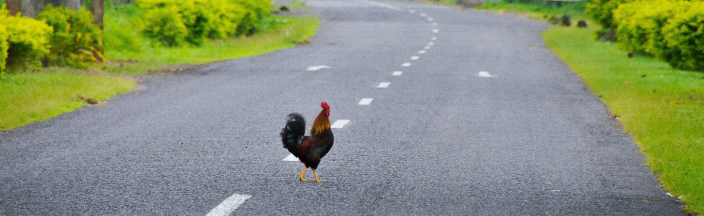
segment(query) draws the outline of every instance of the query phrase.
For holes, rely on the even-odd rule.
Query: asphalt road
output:
[[[252,195],[231,212],[238,215],[682,215],[681,204],[660,189],[633,140],[609,117],[609,112],[570,69],[546,48],[539,34],[550,25],[508,14],[452,8],[397,0],[306,0],[320,15],[322,22],[317,35],[307,45],[250,58],[216,63],[188,73],[144,78],[138,90],[114,98],[105,106],[92,106],[48,120],[0,134],[0,215],[205,215],[235,194]],[[318,175],[328,183],[300,182],[298,178],[302,163],[281,161],[288,155],[277,136],[289,112],[301,112],[311,124],[323,99],[331,104],[331,121],[347,119],[351,122],[335,130],[335,146],[320,164]],[[364,98],[374,98],[369,105],[357,105]],[[309,66],[330,66],[314,71],[307,70]],[[379,87],[380,82],[389,82],[386,88]]]

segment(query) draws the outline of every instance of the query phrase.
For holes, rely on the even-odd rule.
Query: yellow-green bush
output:
[[[654,1],[635,1],[619,5],[613,12],[614,23],[617,27],[616,34],[621,45],[625,48],[633,51],[647,53],[657,58],[668,62],[675,68],[689,70],[704,70],[704,3],[700,2],[667,0],[656,0]]]
[[[50,44],[49,42],[53,31],[52,27],[41,21],[31,18],[16,16],[8,16],[6,13],[0,17],[0,28],[4,28],[7,32],[7,58],[5,59],[6,69],[30,69],[37,68],[41,66],[40,60],[44,55],[49,53]]]
[[[182,40],[191,44],[200,45],[204,42],[205,38],[219,39],[241,35],[248,35],[256,31],[260,26],[259,22],[265,17],[270,16],[269,8],[270,0],[186,0],[182,1],[174,0],[138,0],[137,5],[146,11],[145,27],[142,32],[149,37],[155,39],[168,46],[176,46],[182,43]],[[169,31],[164,32],[155,30],[160,26],[170,26]],[[182,36],[183,25],[187,30],[187,35]]]
[[[184,22],[183,17],[176,6],[165,7],[152,9],[146,14],[144,20],[146,24],[144,29],[142,32],[148,37],[155,39],[164,46],[178,46],[184,43],[189,32]]]
[[[9,47],[8,41],[7,40],[9,36],[6,26],[2,25],[0,25],[0,74],[4,73],[6,65],[6,59],[8,55],[7,51]],[[6,16],[8,15],[8,11],[5,8],[5,4],[2,4],[1,8],[0,9],[0,20],[1,20]]]
[[[656,1],[641,1],[622,4],[613,11],[613,17],[618,26],[616,30],[616,35],[621,45],[628,50],[655,54],[665,47],[662,28],[666,25],[667,21],[674,16],[675,13],[681,13],[686,2],[667,0],[660,0]]]
[[[676,13],[674,17],[668,21],[667,25],[663,27],[664,38],[667,46],[658,53],[658,57],[667,61],[674,67],[679,69],[704,71],[704,2],[692,2],[687,6],[687,10],[681,13]]]
[[[600,24],[602,29],[597,32],[597,36],[601,37],[600,36],[611,30],[616,27],[613,11],[621,4],[633,1],[635,0],[594,0],[586,4],[585,13],[595,21]]]
[[[47,62],[51,65],[67,66],[72,67],[83,68],[87,67],[87,62],[94,62],[98,60],[93,56],[93,52],[98,53],[102,50],[102,42],[103,32],[97,25],[93,24],[93,16],[91,12],[82,7],[77,11],[72,10],[65,7],[54,7],[48,5],[38,14],[37,19],[44,21],[48,24],[53,27],[54,31],[51,41],[51,46],[50,53],[46,56]]]

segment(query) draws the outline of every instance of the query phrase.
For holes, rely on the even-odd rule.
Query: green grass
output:
[[[543,37],[551,50],[568,64],[573,71],[581,76],[594,93],[598,95],[614,115],[618,116],[626,132],[633,136],[652,171],[658,175],[663,187],[686,203],[686,209],[698,212],[704,212],[704,151],[704,73],[675,70],[665,63],[646,56],[639,56],[628,58],[626,52],[618,48],[616,44],[609,44],[594,41],[593,34],[595,28],[585,29],[556,27],[544,32]]]
[[[135,6],[128,5],[117,9],[111,9],[106,13],[105,42],[106,49],[105,56],[112,62],[121,64],[122,66],[107,65],[106,71],[128,74],[143,74],[151,70],[156,70],[174,65],[189,64],[199,64],[258,55],[278,50],[296,46],[296,43],[304,41],[315,34],[320,21],[314,17],[273,17],[271,22],[275,23],[272,27],[252,36],[218,40],[209,40],[201,47],[188,46],[176,47],[151,46],[151,42],[134,29],[139,28],[140,22],[138,18],[142,12]]]
[[[63,113],[72,111],[86,105],[84,101],[78,99],[77,94],[102,100],[130,91],[137,83],[129,78],[107,75],[95,75],[75,73],[75,70],[71,70],[56,68],[50,68],[51,73],[36,72],[0,75],[0,131],[5,131],[31,123],[55,117]]]
[[[563,2],[561,6],[558,6],[557,2],[542,1],[522,2],[518,1],[511,3],[506,1],[494,2],[491,1],[475,7],[475,9],[521,12],[531,14],[537,16],[545,16],[543,15],[560,17],[563,15],[567,15],[574,19],[587,19],[583,12],[587,1],[575,2]]]
[[[165,69],[186,65],[207,63],[253,56],[292,47],[314,35],[320,21],[314,17],[271,17],[266,28],[253,36],[219,40],[209,40],[201,47],[186,46],[169,48],[150,45],[150,41],[140,35],[139,31],[141,10],[131,4],[107,10],[105,18],[105,54],[110,62],[103,64],[94,64],[90,66],[100,68],[102,72],[95,74],[79,69],[57,68],[47,68],[37,72],[13,73],[0,75],[0,132],[23,126],[30,123],[45,120],[79,108],[88,104],[77,99],[76,95],[80,94],[100,100],[104,100],[119,94],[128,92],[137,85],[129,76],[149,74]]]

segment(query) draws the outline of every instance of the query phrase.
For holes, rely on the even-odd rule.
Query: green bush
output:
[[[666,0],[659,0],[657,1],[640,1],[621,4],[617,9],[613,10],[613,17],[618,26],[616,29],[616,35],[621,45],[628,50],[645,53],[649,53],[657,56],[660,50],[665,49],[665,45],[662,28],[666,25],[667,21],[674,16],[675,13],[681,13],[686,2]]]
[[[0,25],[0,74],[3,74],[5,70],[6,65],[6,61],[8,54],[7,52],[9,47],[8,41],[9,33],[7,30],[6,26],[2,25]],[[0,20],[4,20],[2,19],[9,14],[7,10],[5,8],[5,4],[2,4],[2,5],[0,9]]]
[[[178,46],[184,43],[189,32],[184,22],[183,17],[176,6],[157,8],[150,10],[145,16],[145,27],[142,32],[148,37],[155,39],[164,46]]]
[[[148,37],[161,41],[161,43],[171,46],[177,46],[181,44],[180,40],[182,29],[181,24],[176,24],[180,21],[187,30],[187,34],[182,39],[191,44],[199,46],[203,43],[206,38],[218,39],[243,35],[250,35],[265,27],[263,23],[271,21],[267,18],[271,16],[269,9],[270,0],[187,0],[183,1],[171,0],[138,0],[137,5],[146,11],[147,17],[145,27],[143,31]],[[162,25],[167,24],[175,30],[164,33],[150,28],[157,28]],[[167,15],[167,11],[173,15]]]
[[[52,27],[41,21],[30,18],[17,16],[8,16],[6,13],[0,17],[0,28],[4,28],[7,32],[7,57],[5,61],[6,69],[33,69],[41,66],[40,60],[44,55],[49,53],[50,44],[50,40],[53,31]]]
[[[93,56],[93,52],[100,54],[100,50],[102,50],[102,42],[103,32],[97,25],[93,24],[93,15],[89,11],[82,7],[79,11],[75,11],[62,6],[60,7],[54,7],[48,5],[38,14],[37,19],[44,21],[54,28],[54,32],[51,41],[51,52],[46,56],[47,62],[51,65],[55,65],[82,68],[87,67],[87,62],[95,62],[98,60]]]
[[[601,25],[602,29],[597,32],[597,36],[600,37],[604,34],[616,27],[613,15],[613,11],[621,4],[633,1],[635,0],[593,0],[587,4],[584,13],[592,19]]]
[[[675,68],[687,70],[693,70],[704,71],[704,2],[688,2],[686,8],[687,10],[681,13],[677,13],[673,18],[668,21],[667,25],[663,27],[664,37],[666,44],[666,48],[662,49],[659,53],[658,57],[670,63]]]

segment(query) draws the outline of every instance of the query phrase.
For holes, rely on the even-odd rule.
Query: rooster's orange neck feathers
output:
[[[328,110],[322,110],[316,118],[313,123],[311,130],[311,135],[313,136],[322,134],[325,130],[329,130],[331,125],[326,112]]]

